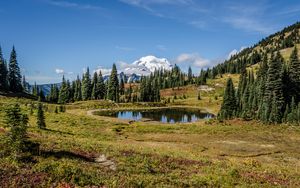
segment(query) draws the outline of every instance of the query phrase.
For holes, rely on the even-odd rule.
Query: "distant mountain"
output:
[[[52,84],[39,84],[41,85],[37,85],[41,90],[42,88],[43,93],[46,95],[48,95],[49,94],[51,89],[51,85],[54,85]],[[28,87],[29,91],[32,91],[32,88],[35,86],[33,85],[28,84],[27,89]],[[61,83],[56,83],[57,87],[59,88],[61,87]]]
[[[150,55],[148,56],[142,57],[138,60],[134,61],[133,63],[128,65],[122,70],[120,70],[119,77],[120,79],[121,77],[127,82],[134,82],[138,81],[141,77],[141,76],[145,76],[149,75],[155,71],[156,70],[170,70],[174,67],[173,66],[166,58],[158,58],[154,56]],[[109,76],[108,74],[104,76],[104,80],[108,80]]]
[[[136,61],[131,64],[137,69],[130,69],[133,70],[144,71],[141,73],[146,73],[146,72],[150,73],[155,71],[156,70],[160,70],[162,69],[167,70],[171,70],[173,66],[171,64],[166,58],[158,58],[154,56],[145,56]],[[138,74],[138,72],[135,73]]]
[[[155,71],[156,70],[170,70],[174,67],[173,66],[166,58],[158,58],[154,56],[150,55],[148,56],[142,57],[138,60],[134,61],[133,63],[128,65],[125,69],[119,71],[121,71],[118,76],[120,80],[122,77],[127,83],[139,81],[141,77],[141,76],[145,76],[149,75]],[[42,84],[37,86],[42,89],[45,95],[49,95],[51,87],[52,84]],[[106,75],[103,75],[104,80],[106,81],[108,80],[110,75],[108,74],[104,74]],[[29,85],[28,87],[31,91],[33,86],[34,85]],[[62,83],[56,83],[59,89]]]

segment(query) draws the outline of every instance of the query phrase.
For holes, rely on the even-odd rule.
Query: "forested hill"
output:
[[[300,21],[290,26],[286,27],[282,30],[263,39],[256,44],[251,47],[246,48],[237,54],[232,56],[230,59],[221,64],[220,64],[213,68],[215,72],[219,74],[228,73],[241,73],[242,68],[245,64],[248,66],[254,65],[262,61],[264,55],[267,54],[269,58],[273,52],[280,51],[284,59],[287,60],[292,52],[293,47],[296,46],[300,49],[300,36],[299,32],[300,28]]]
[[[299,32],[300,24],[297,23],[263,40],[251,48],[246,49],[229,60],[213,68],[214,73],[217,69],[219,74],[228,73],[240,73],[239,83],[236,91],[231,79],[228,80],[223,99],[223,103],[219,114],[219,118],[224,119],[229,119],[237,117],[249,120],[254,119],[259,120],[265,123],[279,123],[300,124],[300,78],[299,39],[300,37]]]

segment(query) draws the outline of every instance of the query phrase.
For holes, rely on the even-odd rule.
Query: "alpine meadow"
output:
[[[102,187],[300,187],[300,21],[300,4],[297,0],[277,1],[241,1],[151,0],[114,0],[109,2],[89,0],[13,0],[0,3],[1,28],[0,35],[0,187],[6,188],[15,187],[89,188]]]

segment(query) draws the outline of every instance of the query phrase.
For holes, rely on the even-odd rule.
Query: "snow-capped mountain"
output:
[[[153,72],[156,70],[160,70],[162,69],[167,70],[171,70],[173,66],[171,64],[166,58],[159,58],[149,55],[151,56],[146,56],[141,58],[133,63],[132,65],[136,66],[139,70],[140,71],[148,71]]]
[[[140,58],[141,59],[135,61],[131,64],[127,64],[120,74],[124,74],[125,75],[127,79],[125,80],[128,82],[134,82],[139,80],[141,76],[145,76],[149,75],[155,71],[156,70],[171,70],[173,66],[172,65],[166,58],[158,58],[154,56],[150,55],[151,56],[147,56]]]

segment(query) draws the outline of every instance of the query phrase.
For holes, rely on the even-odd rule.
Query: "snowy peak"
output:
[[[141,71],[142,70],[146,72],[148,71],[153,72],[156,70],[162,70],[160,69],[167,70],[171,70],[173,66],[171,64],[166,58],[159,58],[149,55],[151,56],[146,56],[141,58],[133,63],[133,65]]]

